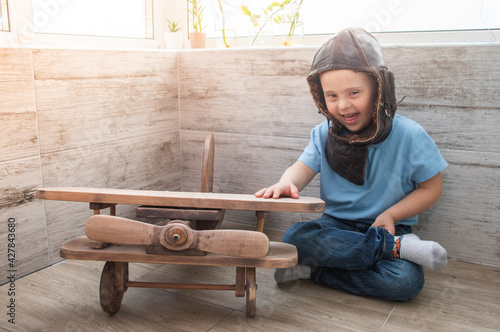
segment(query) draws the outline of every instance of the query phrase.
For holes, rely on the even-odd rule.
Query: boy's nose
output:
[[[341,110],[345,110],[349,108],[350,107],[350,103],[348,99],[346,98],[340,98],[339,101],[339,109]]]

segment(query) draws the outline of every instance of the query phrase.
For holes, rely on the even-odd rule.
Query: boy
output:
[[[360,28],[342,30],[323,45],[314,57],[311,72],[307,78],[312,96],[319,110],[328,119],[312,130],[310,142],[297,162],[286,170],[278,183],[255,193],[255,197],[276,198],[282,196],[299,197],[299,191],[306,187],[316,174],[321,172],[320,187],[321,197],[326,203],[325,214],[314,222],[302,222],[292,225],[285,233],[283,242],[294,244],[298,249],[299,264],[292,268],[276,270],[275,279],[279,283],[297,279],[310,279],[319,284],[361,295],[385,299],[405,301],[421,292],[424,282],[423,265],[439,272],[447,263],[446,250],[436,242],[420,240],[410,228],[417,223],[417,215],[425,211],[438,201],[442,192],[442,181],[440,173],[447,165],[434,142],[416,122],[395,114],[396,108],[394,81],[392,74],[385,65],[381,47],[373,36]]]

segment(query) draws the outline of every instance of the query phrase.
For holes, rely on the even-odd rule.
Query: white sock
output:
[[[404,259],[429,268],[434,271],[441,271],[447,264],[447,252],[439,243],[432,241],[424,241],[414,234],[406,234],[395,238],[395,248],[399,239],[399,258]]]
[[[311,273],[311,266],[304,265],[298,264],[298,265],[288,268],[276,269],[274,276],[277,283],[283,283],[289,281],[303,279],[310,279]]]

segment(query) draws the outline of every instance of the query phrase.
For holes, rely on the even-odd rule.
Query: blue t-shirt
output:
[[[443,170],[447,165],[435,143],[420,125],[414,121],[397,114],[394,119],[391,133],[385,141],[368,147],[365,180],[364,185],[356,185],[348,181],[334,172],[329,165],[324,154],[325,146],[328,134],[328,124],[327,120],[313,128],[310,142],[299,159],[316,173],[321,173],[320,184],[320,196],[326,202],[325,213],[334,217],[342,219],[369,223],[373,223],[377,216],[416,189],[418,184],[431,178]],[[418,215],[401,221],[397,224],[412,225],[417,223]]]

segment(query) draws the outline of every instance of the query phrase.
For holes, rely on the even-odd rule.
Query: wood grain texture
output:
[[[8,270],[14,270],[18,278],[43,268],[49,265],[47,234],[44,205],[42,201],[35,199],[36,187],[42,184],[39,170],[40,160],[36,157],[0,163],[0,242],[3,249],[0,253],[0,280],[7,283]],[[8,248],[13,249],[11,253],[15,256],[9,256]],[[14,227],[7,225],[13,221]],[[9,267],[8,263],[13,263],[14,267]]]
[[[70,259],[126,262],[164,264],[185,265],[218,266],[231,266],[271,268],[284,268],[293,266],[297,264],[297,255],[295,247],[289,244],[278,242],[270,242],[269,251],[267,255],[261,258],[256,258],[229,256],[219,254],[209,253],[204,256],[193,256],[150,254],[146,254],[144,246],[122,245],[111,245],[103,249],[92,249],[90,240],[86,237],[80,237],[67,242],[61,246],[61,257]]]
[[[448,149],[458,151],[464,151],[463,163],[467,163],[467,152],[489,152],[493,154],[499,153],[500,149],[500,130],[498,126],[500,111],[499,109],[476,107],[446,106],[427,105],[406,103],[406,98],[398,109],[399,113],[420,123],[429,134],[435,141],[441,149]]]
[[[214,147],[215,149],[214,134],[210,133],[206,135],[203,153],[202,156],[201,182],[200,191],[203,192],[213,192],[213,181],[214,159]]]
[[[167,328],[176,331],[207,331],[225,316],[230,313],[232,309],[213,305],[204,302],[181,297],[164,290],[152,289],[130,289],[124,294],[124,299],[118,315],[111,316],[102,311],[99,302],[98,293],[100,270],[94,269],[94,262],[88,262],[90,269],[86,265],[65,263],[54,266],[55,275],[47,271],[41,271],[37,274],[18,281],[18,287],[22,290],[16,298],[20,314],[15,327],[24,331],[44,330],[75,331],[100,330],[107,328],[123,331],[137,331],[145,328],[150,331],[163,331]],[[158,267],[149,266],[148,271],[153,270]],[[182,317],[183,313],[195,314]],[[131,273],[135,273],[135,264]],[[142,272],[146,272],[145,268],[141,268]],[[5,289],[1,291],[6,295]]]
[[[32,55],[30,50],[8,49],[0,49],[0,122],[2,125],[0,132],[0,162],[4,161],[36,156],[38,153],[38,139],[35,106],[35,95],[32,65]]]
[[[0,110],[10,109],[14,110],[23,109],[27,107],[32,108],[34,99],[33,88],[33,62],[31,50],[26,49],[4,48],[0,48],[0,79],[2,83],[1,88],[2,95],[9,96],[9,98],[0,98]],[[13,93],[7,95],[7,92]],[[24,89],[16,89],[21,87]],[[25,97],[20,99],[20,96]]]
[[[277,284],[274,279],[272,270],[256,268],[256,278],[258,286],[256,293],[256,317],[250,320],[246,318],[245,305],[241,298],[237,298],[232,294],[223,292],[172,290],[179,296],[186,296],[199,300],[203,299],[213,304],[234,308],[232,314],[214,327],[214,331],[234,331],[240,329],[250,331],[268,331],[271,326],[280,331],[292,331],[304,329],[308,331],[372,331],[374,326],[378,329],[383,323],[393,307],[394,303],[371,298],[355,297],[347,293],[319,286],[310,281],[305,280],[281,284]],[[180,282],[187,279],[194,282],[231,282],[234,275],[234,269],[225,267],[204,267],[162,266],[157,270],[140,278],[142,281],[161,280],[168,276],[169,280]],[[359,313],[356,309],[363,310],[364,319],[359,319]]]
[[[306,78],[315,49],[304,48],[285,50],[281,49],[259,50],[230,50],[222,52],[216,50],[203,52],[181,52],[179,60],[179,78],[181,117],[181,130],[191,130],[272,136],[308,137],[311,127],[322,120],[308,94]]]
[[[301,197],[297,199],[288,198],[272,199],[267,199],[257,198],[253,195],[237,194],[209,193],[172,191],[159,191],[105,188],[72,187],[46,187],[37,190],[37,198],[49,200],[83,202],[109,203],[116,204],[165,206],[191,207],[241,210],[264,211],[310,212],[322,212],[324,208],[324,203],[321,199],[310,197]]]
[[[42,175],[47,186],[78,186],[120,188],[126,187],[141,189],[166,189],[175,190],[180,188],[180,144],[178,136],[174,132],[143,137],[128,140],[124,140],[53,153],[42,156]]]
[[[49,153],[74,148],[174,131],[178,129],[177,78],[177,69],[176,54],[170,53],[83,51],[71,51],[46,50],[35,52],[34,59],[37,104],[41,141],[41,153]]]
[[[108,78],[147,77],[162,76],[172,72],[176,73],[177,52],[149,51],[91,50],[76,50],[40,49],[33,51],[34,57],[35,78],[38,80],[58,80],[98,78],[104,79]]]
[[[500,299],[500,287],[499,268],[477,265],[463,262],[451,261],[445,270],[439,273],[426,270],[426,285],[419,295],[406,303],[397,304],[383,329],[389,331],[395,330],[402,331],[443,331],[447,330],[462,331],[498,331],[500,327],[500,322],[498,318],[498,314]]]
[[[260,231],[228,230],[195,230],[189,226],[187,222],[181,221],[172,221],[165,225],[152,225],[131,219],[104,215],[94,215],[87,220],[85,228],[86,235],[90,240],[108,243],[130,245],[147,245],[162,246],[177,253],[180,257],[186,251],[206,252],[231,256],[254,258],[260,258],[267,255],[269,248],[269,238]]]
[[[4,112],[0,112],[0,122],[2,125],[2,130],[0,130],[0,162],[20,159],[21,158],[26,158],[38,156],[38,138],[36,122],[36,113],[33,111],[27,111],[25,112],[14,112],[10,113]]]
[[[499,47],[495,45],[485,46],[475,45],[473,46],[429,46],[407,47],[384,47],[384,56],[388,67],[394,73],[397,87],[397,95],[401,98],[406,95],[409,99],[405,99],[404,103],[439,106],[453,106],[457,111],[462,108],[489,108],[498,109],[500,102],[500,97],[497,92],[497,88],[500,81],[500,67],[493,65],[500,60]]]
[[[103,262],[68,260],[16,281],[20,291],[16,299],[20,315],[16,327],[23,331],[42,330],[100,330],[104,325],[109,330],[132,331],[144,330],[163,331],[166,326],[175,331],[333,331],[433,331],[437,330],[476,331],[495,331],[499,329],[497,316],[499,299],[498,268],[452,261],[444,272],[438,273],[427,271],[427,281],[420,295],[407,302],[393,302],[355,296],[347,293],[316,285],[309,281],[300,281],[279,285],[274,282],[272,269],[257,269],[257,306],[256,317],[250,320],[246,317],[244,299],[235,297],[233,291],[171,290],[130,288],[125,294],[119,313],[112,316],[104,313],[100,307],[98,296],[99,279]],[[164,281],[185,282],[234,283],[234,267],[215,267],[145,264],[130,264],[131,279],[146,282]],[[0,286],[0,294],[7,294],[8,285]],[[358,312],[363,311],[363,320]]]
[[[195,225],[199,221],[219,221],[225,212],[220,210],[202,209],[183,209],[160,207],[150,207],[142,206],[137,208],[137,216],[145,218],[168,219],[172,219],[189,220],[191,224],[193,220]]]
[[[500,177],[500,154],[450,150],[442,150],[443,154],[449,165],[443,173],[445,188],[442,198],[433,208],[421,215],[420,222],[415,228],[416,233],[422,237],[440,242],[453,255],[465,260],[490,264],[497,264],[497,259],[500,255],[500,248],[498,244],[500,237],[500,224],[496,221],[498,220],[500,189],[497,184]]]

